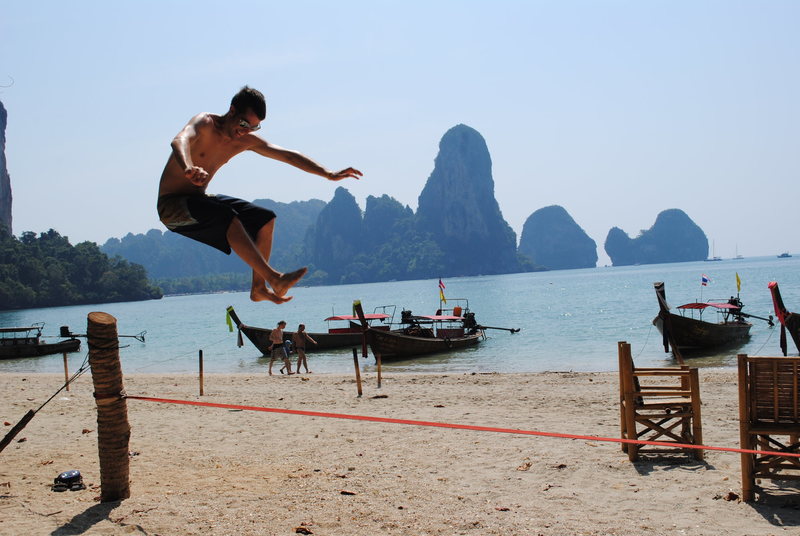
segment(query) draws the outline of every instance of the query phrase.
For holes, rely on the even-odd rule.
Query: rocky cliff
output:
[[[454,127],[445,133],[441,140],[433,171],[419,197],[417,216],[418,229],[422,232],[431,233],[433,239],[444,254],[445,272],[442,276],[508,273],[519,271],[519,263],[516,256],[516,235],[504,219],[494,196],[494,186],[491,158],[484,138],[472,128],[462,124]]]
[[[385,194],[380,197],[367,196],[363,222],[363,234],[362,251],[368,254],[388,243],[395,237],[399,235],[404,236],[414,229],[414,214],[410,207],[404,206],[398,201]]]
[[[623,231],[616,227],[610,229],[605,242],[605,250],[614,266],[695,261],[704,260],[708,257],[708,241],[704,232],[680,209],[668,209],[658,215],[655,223],[650,229],[642,231],[637,238],[632,239]]]
[[[539,209],[530,215],[523,227],[519,248],[520,253],[530,258],[536,265],[543,266],[549,269],[567,269],[595,267],[598,259],[596,244],[574,220],[563,207],[554,205]]]
[[[0,228],[4,228],[10,235],[12,232],[12,196],[10,178],[7,168],[7,164],[5,152],[6,144],[7,111],[0,101]]]
[[[326,273],[324,280],[334,283],[338,283],[346,268],[360,251],[360,246],[362,238],[362,216],[361,211],[353,195],[343,187],[337,187],[333,199],[322,209],[317,218],[315,224],[310,227],[306,237],[306,253],[315,270],[320,270]]]

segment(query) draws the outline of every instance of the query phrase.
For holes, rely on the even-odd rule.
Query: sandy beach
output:
[[[632,464],[617,443],[539,437],[169,404],[138,400],[127,400],[130,425],[130,498],[116,503],[100,503],[96,410],[91,377],[87,372],[45,406],[0,456],[0,535],[144,534],[149,535],[587,535],[675,534],[688,535],[763,535],[796,534],[800,531],[800,487],[769,484],[770,493],[758,502],[746,504],[734,498],[741,493],[739,454],[710,451],[702,463],[682,455],[648,458]],[[264,375],[205,375],[205,396],[199,396],[198,379],[192,375],[129,375],[123,381],[129,395],[576,434],[618,437],[618,377],[616,373],[585,373],[385,375],[378,390],[374,373],[363,375],[363,396],[358,398],[353,376],[313,374],[271,377]],[[738,447],[738,412],[735,371],[700,370],[705,444]],[[63,374],[1,374],[0,411],[4,435],[30,409],[36,409],[63,384]],[[88,489],[56,493],[50,488],[59,472],[80,469]]]

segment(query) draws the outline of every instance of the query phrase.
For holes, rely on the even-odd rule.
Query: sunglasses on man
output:
[[[243,119],[241,119],[238,124],[240,128],[247,129],[245,130],[252,131],[256,131],[260,129],[261,125],[252,126],[249,122]]]

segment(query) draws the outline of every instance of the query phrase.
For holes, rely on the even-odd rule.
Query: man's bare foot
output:
[[[251,288],[250,299],[255,302],[262,301],[269,301],[278,304],[286,303],[293,298],[290,296],[277,296],[272,290],[262,286],[263,287]]]
[[[289,289],[297,283],[307,272],[307,267],[303,267],[292,272],[281,274],[276,282],[270,285],[275,294],[280,297],[283,297]]]

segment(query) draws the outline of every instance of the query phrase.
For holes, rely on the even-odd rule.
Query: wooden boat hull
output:
[[[781,324],[781,340],[780,345],[785,357],[787,354],[787,349],[785,332],[788,331],[798,351],[800,351],[800,314],[791,312],[787,310],[783,302],[777,281],[773,281],[768,284],[772,296],[775,312]]]
[[[409,335],[393,331],[382,331],[371,328],[367,330],[367,342],[372,350],[373,354],[380,354],[382,361],[398,360],[421,355],[452,351],[477,345],[483,337],[483,331],[479,330],[474,333],[452,338],[446,338],[424,337]]]
[[[744,322],[713,323],[669,313],[669,317],[672,328],[672,335],[679,349],[686,352],[698,352],[734,346],[743,343],[749,338],[749,334],[752,324]],[[657,316],[652,322],[663,335],[663,322],[661,316]]]
[[[306,352],[352,347],[361,347],[363,343],[363,332],[360,327],[349,331],[345,331],[338,333],[318,333],[306,332],[310,337],[315,340],[317,344],[307,344]],[[228,308],[228,313],[240,332],[244,334],[262,354],[267,356],[271,354],[271,345],[270,336],[273,329],[255,327],[244,324],[232,308]],[[291,341],[295,331],[284,331],[284,341]]]
[[[363,335],[361,332],[355,333],[338,333],[336,334],[307,332],[309,336],[317,342],[318,345],[308,344],[306,348],[307,352],[322,350],[362,346],[363,340]],[[241,331],[263,355],[270,355],[270,350],[271,346],[270,337],[272,329],[264,328],[259,328],[240,324],[239,328]],[[291,341],[294,334],[292,331],[284,331],[284,340]]]
[[[4,339],[0,347],[0,359],[7,359],[33,357],[62,353],[69,353],[78,351],[80,347],[80,340],[72,338],[53,343],[25,344],[13,343],[14,339]]]
[[[784,324],[792,339],[799,352],[800,350],[800,314],[794,313],[789,313],[785,318]]]

